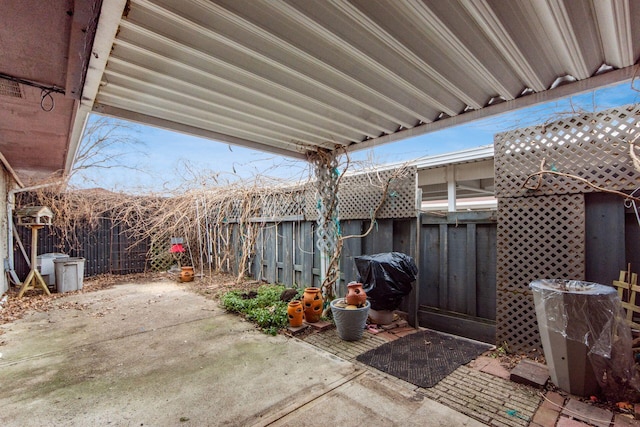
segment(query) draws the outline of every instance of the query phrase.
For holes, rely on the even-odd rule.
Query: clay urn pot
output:
[[[315,323],[319,321],[321,317],[323,309],[323,303],[324,303],[320,288],[314,287],[305,288],[303,296],[304,315],[306,322],[311,323]]]
[[[296,300],[297,301],[292,301],[288,303],[287,312],[289,324],[292,327],[298,327],[302,326],[303,322],[304,314],[303,306],[301,302]]]
[[[356,282],[350,282],[347,286],[347,294],[345,298],[346,303],[350,305],[354,305],[360,307],[364,304],[367,299],[366,293],[363,289],[363,284]]]
[[[184,266],[186,267],[181,267],[180,280],[180,282],[190,282],[194,280],[194,268],[190,266]]]

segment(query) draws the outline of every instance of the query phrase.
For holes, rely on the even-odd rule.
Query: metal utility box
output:
[[[85,259],[80,257],[71,257],[67,258],[54,259],[55,278],[57,290],[60,293],[79,290],[83,288],[84,265]]]

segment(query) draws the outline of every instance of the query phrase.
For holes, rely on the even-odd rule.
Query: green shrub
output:
[[[221,302],[224,308],[231,312],[242,314],[248,320],[259,326],[264,332],[272,335],[276,335],[280,329],[286,328],[288,322],[287,311],[287,302],[280,301],[280,295],[287,287],[280,285],[264,285],[257,289],[257,295],[253,298],[247,298],[245,292],[236,290],[225,293],[221,298]],[[298,296],[301,296],[303,291],[299,290]]]

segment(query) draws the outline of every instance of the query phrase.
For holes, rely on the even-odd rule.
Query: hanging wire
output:
[[[21,78],[2,73],[0,73],[0,78],[10,81],[16,82],[16,83],[41,89],[41,100],[40,105],[43,111],[49,112],[53,110],[55,106],[55,102],[51,94],[55,92],[56,93],[65,94],[65,90],[54,85],[44,85],[36,82]],[[50,106],[45,106],[45,99],[49,99]]]
[[[634,199],[629,198],[624,201],[624,206],[627,208],[631,208],[633,209],[639,226],[640,226],[640,216],[639,211],[636,200]],[[640,196],[640,188],[635,189],[630,195],[631,197],[635,197]]]
[[[637,140],[640,136],[640,131],[629,143],[629,153],[633,164],[636,171],[640,173],[640,160],[637,155],[635,151],[635,144]],[[629,208],[633,208],[638,223],[640,226],[640,217],[637,204],[637,199],[627,198],[624,203],[625,207]],[[630,192],[630,197],[636,197],[636,193],[640,194],[640,188],[638,188],[631,193]]]
[[[40,105],[42,110],[46,112],[48,112],[52,111],[55,107],[55,101],[51,94],[52,92],[51,90],[47,89],[41,89],[41,98]],[[49,106],[45,106],[45,100],[49,98]]]

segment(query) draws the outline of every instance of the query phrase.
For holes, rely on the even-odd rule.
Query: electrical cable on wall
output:
[[[634,212],[639,226],[640,226],[640,215],[637,203],[635,199],[629,198],[624,201],[624,206],[627,208],[632,208]],[[630,197],[636,197],[640,195],[640,188],[638,188],[631,193],[630,192]]]
[[[65,96],[65,90],[54,85],[46,85],[42,84],[32,81],[9,75],[0,72],[0,78],[11,81],[21,84],[41,89],[41,98],[40,105],[43,111],[48,112],[52,111],[55,107],[55,101],[51,93],[59,93]],[[48,103],[44,101],[48,99]]]
[[[51,95],[51,90],[42,89],[41,92],[41,98],[40,105],[42,110],[46,112],[48,112],[52,111],[55,107],[55,101],[53,97]],[[45,101],[47,98],[51,101],[49,103],[50,105],[49,106],[45,106]]]
[[[635,151],[635,143],[640,135],[639,132],[629,144],[630,148],[629,153],[633,164],[636,171],[640,173],[640,160],[637,155]],[[640,216],[636,200],[634,199],[630,198],[625,200],[624,205],[628,208],[633,208],[638,223],[640,226]],[[631,193],[630,192],[630,197],[637,197],[640,193],[640,188],[638,188]]]
[[[632,160],[632,162],[636,171],[640,173],[640,160],[635,152],[635,143],[638,138],[640,134],[639,132],[634,139],[629,143],[629,153]]]

